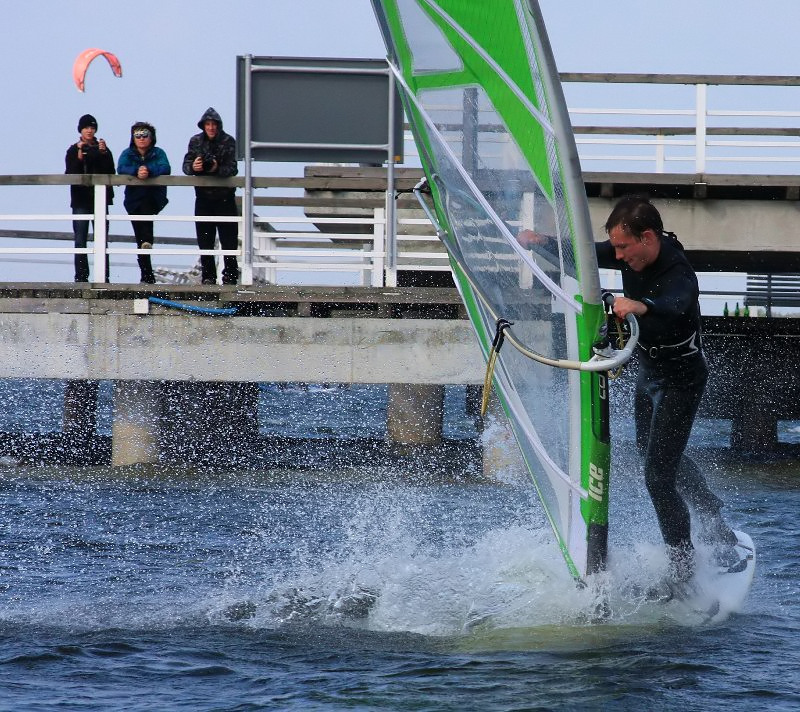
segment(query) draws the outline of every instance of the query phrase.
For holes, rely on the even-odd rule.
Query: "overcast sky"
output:
[[[235,125],[235,65],[237,55],[349,57],[384,57],[385,50],[368,0],[165,0],[149,3],[120,0],[86,3],[34,0],[15,2],[3,0],[3,88],[6,134],[0,149],[4,173],[62,173],[66,146],[77,139],[77,118],[88,111],[99,120],[99,135],[107,140],[116,157],[128,143],[131,122],[146,119],[157,126],[158,140],[178,174],[186,144],[205,108],[215,106],[231,130]],[[800,3],[796,0],[669,0],[616,0],[607,4],[593,0],[542,0],[541,4],[559,71],[760,74],[800,74]],[[115,52],[123,66],[123,79],[116,79],[101,58],[88,71],[85,93],[78,93],[70,74],[75,56],[90,46]],[[0,212],[17,212],[20,199],[17,191],[1,190]],[[175,209],[191,211],[190,195],[184,199],[171,189]],[[63,187],[57,197],[69,205]],[[0,279],[9,279],[4,269]]]
[[[235,59],[241,54],[344,57],[382,57],[385,53],[369,0],[202,0],[147,3],[113,0],[89,3],[71,3],[43,0],[3,1],[4,39],[0,48],[4,61],[6,123],[15,137],[2,143],[4,171],[40,173],[62,170],[65,146],[76,137],[76,119],[87,111],[97,116],[102,134],[117,152],[128,143],[128,128],[134,120],[149,120],[158,127],[159,142],[176,164],[199,117],[209,105],[215,106],[232,128],[235,116]],[[541,4],[559,70],[685,73],[800,74],[800,3],[795,0],[761,0],[757,3],[736,0],[616,0],[608,4],[589,0],[542,0]],[[100,59],[89,68],[85,94],[78,93],[71,79],[72,60],[87,47],[98,47],[115,52],[123,64],[123,79],[116,79]]]

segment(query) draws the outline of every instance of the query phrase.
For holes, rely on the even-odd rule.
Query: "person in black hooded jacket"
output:
[[[645,482],[653,503],[662,535],[670,551],[671,579],[680,582],[691,577],[694,566],[688,502],[699,517],[705,538],[716,546],[721,565],[734,565],[738,558],[733,547],[737,539],[720,514],[723,502],[712,493],[698,467],[684,452],[707,379],[707,365],[703,350],[700,326],[699,289],[696,275],[675,235],[665,231],[659,212],[646,197],[630,196],[621,199],[613,209],[605,225],[609,240],[596,244],[598,266],[621,270],[624,295],[614,299],[613,312],[623,320],[629,313],[636,315],[640,330],[639,367],[634,402],[637,447],[645,459]]]
[[[201,132],[191,137],[183,163],[183,172],[187,175],[218,177],[230,177],[238,174],[235,138],[224,131],[221,116],[210,106],[204,113],[197,124]],[[195,216],[238,216],[234,188],[196,186]],[[196,232],[199,249],[204,250],[214,249],[216,233],[218,234],[222,250],[236,250],[238,246],[238,226],[236,222],[205,222],[197,221]],[[203,284],[217,284],[216,262],[213,255],[201,255],[201,278]],[[223,284],[236,284],[240,278],[237,257],[224,255]]]

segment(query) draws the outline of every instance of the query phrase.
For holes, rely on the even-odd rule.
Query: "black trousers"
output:
[[[662,361],[640,358],[634,405],[637,447],[644,460],[645,483],[653,503],[662,535],[666,545],[691,549],[691,530],[689,504],[700,516],[717,513],[723,503],[710,489],[698,467],[684,452],[707,380],[707,366],[703,354],[696,354],[688,357]]]
[[[238,246],[238,225],[234,222],[196,222],[196,233],[199,249],[214,249],[217,232],[222,250],[236,250]],[[230,195],[219,198],[196,197],[195,208],[195,216],[237,216],[238,212],[234,196]],[[238,262],[236,256],[224,256],[223,282],[235,283],[239,276]],[[217,275],[216,263],[213,255],[202,255],[200,259],[201,263],[201,278],[216,281]]]
[[[142,244],[146,242],[152,245],[154,241],[154,221],[132,221],[132,226],[137,246],[137,248],[141,248]],[[150,255],[137,255],[137,261],[140,269],[142,281],[146,281],[153,278],[153,271],[151,259]],[[136,208],[132,209],[126,207],[128,214],[137,215],[154,215],[159,212],[155,207],[155,203],[149,200],[143,200]]]
[[[86,248],[88,243],[89,229],[89,220],[81,220],[79,221],[73,221],[74,243],[76,248]],[[75,282],[88,282],[90,273],[89,264],[89,256],[85,254],[77,254],[74,256],[75,278]],[[78,215],[90,215],[94,212],[92,207],[87,206],[85,207],[72,207],[72,213]],[[106,282],[110,282],[109,260],[109,256],[106,254]],[[106,233],[108,236],[108,222],[106,222]],[[93,226],[95,221],[91,221]]]

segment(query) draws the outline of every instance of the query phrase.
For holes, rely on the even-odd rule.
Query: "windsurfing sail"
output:
[[[597,351],[606,323],[586,197],[572,131],[541,15],[535,0],[372,0],[425,172],[434,210],[431,214],[450,256],[453,274],[487,360],[496,360],[493,385],[507,414],[569,570],[578,581],[604,567],[607,547],[610,446],[608,425],[607,372],[628,359],[638,332],[631,318],[631,339],[625,349]],[[491,346],[501,323],[510,345],[497,354]],[[534,231],[540,241],[529,250],[517,238],[522,230]]]

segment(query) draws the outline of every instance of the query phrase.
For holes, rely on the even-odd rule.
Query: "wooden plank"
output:
[[[695,127],[663,126],[573,126],[573,133],[577,135],[628,135],[632,136],[645,135],[657,136],[660,135],[695,135]]]
[[[693,136],[696,132],[695,127],[681,126],[573,126],[573,133],[577,135],[618,135],[641,136]],[[800,127],[709,127],[705,130],[707,135],[724,136],[746,136],[750,137],[777,136],[800,136]]]
[[[601,83],[658,84],[697,84],[720,85],[735,85],[796,86],[800,85],[800,76],[794,75],[725,75],[703,74],[662,74],[640,73],[593,73],[563,72],[559,75],[562,82]]]
[[[314,196],[293,197],[279,196],[256,196],[253,201],[255,206],[292,207],[297,206],[311,208],[356,208],[373,210],[377,208],[382,208],[386,205],[385,198],[379,193],[371,197],[352,197],[346,196],[331,198],[322,198]],[[403,209],[420,209],[416,198],[405,198],[401,197],[396,200],[396,207]]]
[[[292,305],[291,312],[300,315],[311,315],[313,304],[330,307],[349,305],[370,309],[376,316],[391,317],[393,306],[403,305],[456,307],[462,304],[456,289],[415,287],[395,288],[351,287],[280,287],[272,285],[245,287],[201,292],[199,288],[173,285],[156,285],[148,290],[138,285],[126,285],[97,289],[80,285],[13,285],[5,284],[0,292],[0,313],[20,313],[131,314],[133,309],[133,299],[146,297],[148,292],[184,303],[209,306],[229,306],[233,304],[279,304]],[[163,313],[172,313],[168,308]]]
[[[386,191],[387,181],[385,177],[365,177],[361,178],[348,176],[311,177],[302,179],[302,186],[308,190],[359,190]],[[418,181],[410,180],[395,180],[395,190],[412,190]]]
[[[693,185],[697,183],[703,183],[709,186],[741,186],[745,187],[760,186],[781,187],[785,186],[800,185],[800,175],[790,175],[720,174],[706,173],[700,174],[658,173],[602,172],[583,172],[584,183],[599,184],[607,183],[616,184],[663,185]]]
[[[357,177],[370,178],[383,177],[386,173],[386,168],[374,166],[361,166],[357,167],[343,166],[328,166],[310,165],[305,167],[304,174],[309,177],[325,177],[347,175],[351,177]],[[395,166],[395,178],[410,180],[419,179],[425,174],[421,168]]]
[[[587,172],[583,173],[585,182],[689,185],[698,182],[714,185],[738,185],[783,186],[800,185],[800,175],[743,174],[709,174],[618,172]],[[290,188],[324,191],[346,191],[381,192],[386,190],[385,169],[373,169],[381,172],[379,176],[370,174],[360,177],[343,174],[339,176],[260,178],[253,178],[254,187],[259,189]],[[0,185],[66,185],[76,182],[80,184],[106,184],[123,185],[136,180],[126,176],[104,176],[99,174],[83,176],[48,175],[10,175],[0,176]],[[200,184],[239,187],[243,186],[243,179],[199,179],[192,177],[169,176],[150,179],[149,184],[192,186]],[[396,187],[398,191],[409,192],[423,175],[418,168],[406,178],[398,180]],[[785,129],[787,135],[800,135],[800,126],[796,129]]]
[[[288,301],[299,302],[385,304],[460,304],[461,300],[455,288],[426,288],[422,287],[388,288],[354,287],[282,287],[270,285],[266,287],[250,288],[220,295],[220,303],[229,303],[284,302]]]

